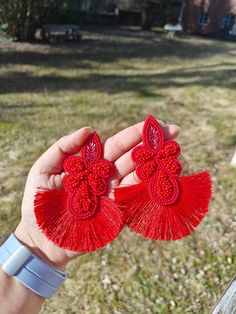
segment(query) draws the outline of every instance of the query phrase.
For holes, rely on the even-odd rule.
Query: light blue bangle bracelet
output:
[[[66,279],[66,273],[56,268],[42,260],[34,254],[26,247],[19,242],[12,233],[9,238],[4,242],[0,248],[0,262],[2,265],[2,270],[9,275],[13,276],[25,286],[39,295],[45,298],[50,298],[57,290],[60,286]]]

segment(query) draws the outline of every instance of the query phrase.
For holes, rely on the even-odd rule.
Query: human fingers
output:
[[[36,162],[32,168],[36,170],[41,173],[52,174],[56,174],[60,173],[63,169],[63,163],[64,159],[70,155],[75,154],[79,152],[80,148],[91,133],[92,132],[90,127],[85,127],[78,130],[71,134],[65,136],[60,139],[47,150]]]
[[[135,163],[132,161],[131,154],[133,148],[132,148],[121,156],[115,161],[115,165],[118,172],[118,178],[120,179],[124,177],[134,170],[135,168]],[[168,125],[163,127],[164,132],[165,136],[165,139],[170,140],[168,139],[173,139],[177,137],[179,135],[180,129],[178,126],[174,125]]]

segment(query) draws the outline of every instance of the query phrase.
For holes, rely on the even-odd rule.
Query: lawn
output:
[[[99,29],[89,29],[83,33],[84,39],[80,44],[60,44],[56,46],[33,44],[10,43],[6,40],[0,40],[0,199],[0,236],[3,241],[19,222],[22,193],[28,170],[36,159],[46,148],[63,135],[88,124],[100,133],[103,139],[132,124],[142,120],[149,113],[168,123],[177,123],[181,128],[180,142],[182,146],[182,158],[186,172],[194,172],[205,168],[210,170],[213,178],[214,194],[208,216],[193,235],[183,240],[171,243],[148,241],[125,229],[112,245],[92,254],[85,255],[72,262],[68,270],[68,278],[61,290],[50,300],[45,303],[41,313],[138,314],[159,313],[163,314],[208,313],[225,289],[236,270],[236,199],[235,186],[236,170],[229,165],[236,143],[236,44],[188,36],[168,41],[162,34],[155,32],[141,32],[135,29]]]

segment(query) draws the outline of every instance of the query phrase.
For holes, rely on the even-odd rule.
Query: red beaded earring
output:
[[[178,158],[180,154],[180,146],[175,140],[165,140],[163,131],[161,127],[153,117],[149,115],[146,120],[143,130],[143,143],[132,150],[132,160],[137,164],[136,169],[136,173],[138,178],[141,182],[135,185],[115,189],[115,198],[117,203],[123,211],[125,223],[134,231],[141,234],[145,237],[157,240],[176,240],[190,235],[205,216],[208,210],[209,203],[211,196],[211,182],[209,173],[205,171],[186,176],[181,176],[182,166]]]
[[[81,150],[80,156],[70,156],[66,158],[63,165],[66,175],[63,180],[63,190],[52,190],[40,188],[36,194],[34,203],[35,213],[37,223],[44,234],[55,244],[65,249],[81,252],[87,252],[94,251],[110,243],[119,233],[123,226],[123,218],[121,212],[112,200],[107,197],[108,185],[109,178],[115,173],[115,167],[112,162],[103,159],[103,147],[99,136],[94,132],[90,136]]]

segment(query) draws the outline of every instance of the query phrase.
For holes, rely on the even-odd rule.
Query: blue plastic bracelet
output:
[[[2,265],[2,270],[9,275],[13,276],[25,286],[37,294],[43,297],[48,298],[52,296],[66,279],[66,273],[56,268],[42,260],[34,254],[26,247],[19,242],[12,233],[11,236],[4,242],[0,248],[0,262]]]

